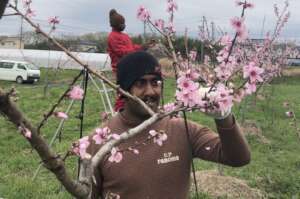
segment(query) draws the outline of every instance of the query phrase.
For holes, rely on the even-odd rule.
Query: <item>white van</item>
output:
[[[27,82],[33,82],[31,83],[38,81],[40,78],[40,70],[35,66],[34,65],[27,62],[21,61],[1,60],[0,61],[0,80],[4,80],[15,81],[20,84],[26,81]]]

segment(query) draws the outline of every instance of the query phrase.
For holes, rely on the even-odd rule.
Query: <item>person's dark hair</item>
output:
[[[121,24],[125,24],[125,18],[121,15],[114,9],[111,9],[109,13],[110,24],[111,26],[112,27],[116,29],[119,29]]]
[[[130,88],[135,81],[143,76],[147,74],[152,74],[157,75],[159,79],[162,79],[161,70],[160,66],[156,58],[154,57],[150,54],[144,51],[138,51],[129,54],[125,56],[121,59],[117,65],[117,84],[124,90],[129,91]]]
[[[0,3],[0,19],[1,19],[4,12],[7,4],[8,2],[8,0],[1,0]]]

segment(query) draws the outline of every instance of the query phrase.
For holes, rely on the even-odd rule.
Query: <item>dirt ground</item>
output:
[[[198,190],[202,192],[206,193],[213,198],[225,197],[229,199],[262,199],[266,198],[266,194],[259,190],[260,189],[255,189],[248,186],[246,182],[243,180],[228,176],[223,176],[219,175],[217,171],[211,170],[207,170],[205,171],[200,171],[196,172],[197,183],[198,185]],[[194,184],[192,184],[191,189],[194,190]]]
[[[245,122],[240,124],[240,127],[242,131],[243,132],[247,135],[249,135],[256,136],[261,143],[265,144],[269,144],[271,143],[270,140],[267,139],[262,133],[261,129],[257,126],[255,121],[247,120]]]
[[[293,68],[291,68],[285,69],[283,71],[283,75],[286,76],[300,76],[300,67],[295,68],[297,67]]]

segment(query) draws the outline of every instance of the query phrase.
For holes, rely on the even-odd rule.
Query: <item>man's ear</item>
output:
[[[0,19],[1,19],[4,12],[6,8],[8,1],[9,0],[1,0],[0,3]]]

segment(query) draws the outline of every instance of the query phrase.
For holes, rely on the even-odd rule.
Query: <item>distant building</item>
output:
[[[15,49],[0,49],[0,59],[19,61],[26,61],[31,63],[39,67],[61,69],[77,69],[81,70],[82,66],[75,61],[69,57],[62,51],[45,50]],[[96,53],[74,52],[70,52],[78,57],[83,63],[88,64],[92,69],[97,70],[111,70],[110,62],[111,63],[109,55],[106,53]]]
[[[97,52],[97,45],[95,43],[91,42],[90,42],[81,41],[76,44],[71,45],[71,50],[77,52],[88,52],[93,53]]]
[[[288,58],[288,64],[286,65],[291,66],[300,66],[300,58]]]
[[[258,45],[263,45],[265,41],[265,39],[261,39],[254,38],[250,39],[250,42]]]
[[[21,41],[19,37],[2,36],[0,36],[0,48],[5,49],[24,49],[24,43],[22,39]]]

